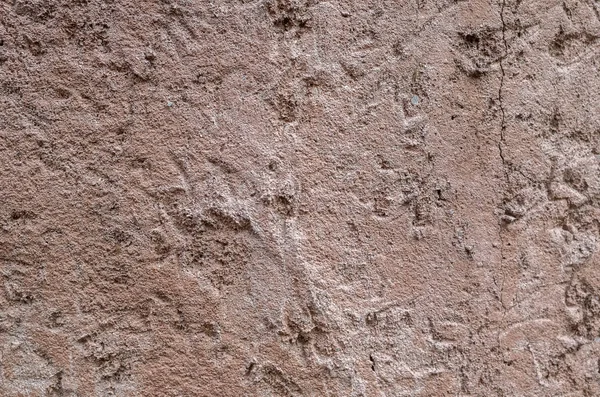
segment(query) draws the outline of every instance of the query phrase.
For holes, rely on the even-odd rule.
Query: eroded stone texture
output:
[[[600,4],[593,0],[406,0],[256,0],[110,0],[0,0],[0,392],[1,396],[600,396]]]

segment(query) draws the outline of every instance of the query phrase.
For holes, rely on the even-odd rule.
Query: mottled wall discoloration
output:
[[[16,1],[0,1],[0,395],[13,396],[588,396],[600,395],[600,117],[600,5],[591,0],[405,1],[234,0],[212,1]]]

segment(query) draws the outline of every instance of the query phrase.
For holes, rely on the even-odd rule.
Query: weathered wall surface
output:
[[[328,0],[146,0],[1,0],[0,17],[0,396],[600,396],[600,4],[593,0]]]

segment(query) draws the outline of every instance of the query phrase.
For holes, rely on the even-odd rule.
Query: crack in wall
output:
[[[498,99],[501,113],[500,134],[500,138],[498,144],[499,155],[501,159],[503,171],[507,186],[507,189],[510,185],[510,180],[507,168],[507,163],[504,152],[503,146],[505,142],[505,135],[506,125],[505,110],[503,100],[503,95],[505,72],[503,62],[508,53],[508,44],[506,38],[506,24],[504,18],[504,12],[506,5],[506,0],[502,0],[500,13],[500,17],[502,24],[502,39],[504,47],[504,52],[499,60],[499,64],[501,72],[499,89],[498,92]],[[500,287],[500,290],[498,298],[505,314],[507,310],[503,297],[504,283],[506,277],[504,271],[504,240],[503,236],[502,223],[500,223],[500,228],[498,234],[500,242],[500,269],[502,276],[501,284],[499,287],[494,275],[493,280],[496,288]]]
[[[507,184],[510,184],[509,175],[506,168],[507,162],[504,154],[503,145],[505,141],[505,132],[506,128],[505,111],[503,100],[503,94],[505,73],[503,61],[508,56],[508,44],[506,38],[506,25],[504,17],[504,12],[506,5],[506,0],[502,0],[500,13],[500,17],[502,24],[502,39],[504,47],[504,55],[503,53],[499,60],[500,71],[501,69],[500,84],[498,94],[498,99],[501,113],[500,138],[498,144],[499,154],[502,161],[503,169]]]

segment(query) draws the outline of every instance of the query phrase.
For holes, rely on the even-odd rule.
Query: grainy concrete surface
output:
[[[600,4],[595,0],[211,0],[0,0],[0,396],[170,396],[175,397],[300,396],[383,397],[412,396],[600,396]]]

